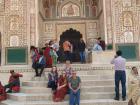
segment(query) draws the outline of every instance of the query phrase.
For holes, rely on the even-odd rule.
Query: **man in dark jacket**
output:
[[[46,65],[45,57],[43,56],[43,52],[40,52],[40,57],[38,61],[38,63],[37,61],[33,67],[35,69],[36,75],[36,76],[40,76],[40,78]],[[39,74],[38,68],[39,69],[41,69]]]
[[[81,37],[79,44],[78,45],[79,49],[80,59],[81,63],[85,63],[85,50],[86,46],[84,41]]]

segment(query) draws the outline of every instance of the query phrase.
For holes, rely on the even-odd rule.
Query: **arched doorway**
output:
[[[73,45],[72,60],[74,62],[79,62],[80,61],[79,50],[78,45],[80,41],[80,38],[82,38],[82,34],[78,31],[72,28],[68,29],[70,30],[67,30],[60,35],[60,42],[59,43],[61,47],[61,49],[60,47],[61,51],[63,51],[62,44],[63,46],[63,42],[67,40],[71,42],[70,43]]]

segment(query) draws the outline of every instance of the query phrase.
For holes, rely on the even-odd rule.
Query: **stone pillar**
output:
[[[39,13],[39,1],[41,0],[35,0],[35,8],[36,14],[35,12],[36,16],[35,14],[36,18],[36,46],[40,45],[39,44],[38,40],[39,42],[39,26],[38,28],[39,24],[38,21],[39,23],[39,17],[38,19],[39,15],[38,17]]]
[[[103,7],[104,19],[104,31],[105,41],[107,44],[107,28],[106,23],[107,25],[106,18],[106,0],[103,0]]]
[[[0,32],[1,36],[1,66],[5,65],[5,48],[4,45],[5,47],[4,34],[5,36],[4,31],[4,24],[5,20],[4,17],[0,17],[0,30],[1,34]]]

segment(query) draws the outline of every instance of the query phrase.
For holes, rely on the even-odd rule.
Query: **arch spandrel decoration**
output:
[[[62,10],[62,17],[79,17],[80,15],[80,7],[77,5],[71,2],[68,3],[63,6],[61,12]]]

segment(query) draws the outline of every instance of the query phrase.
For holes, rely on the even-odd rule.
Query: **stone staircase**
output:
[[[81,94],[81,104],[79,105],[128,105],[128,102],[126,101],[117,101],[113,100],[114,96],[114,78],[112,74],[105,73],[105,71],[100,71],[100,72],[85,70],[80,69],[80,71],[78,71],[78,75],[80,76],[82,81]],[[64,101],[62,102],[53,102],[52,99],[52,94],[51,89],[46,88],[47,84],[47,81],[44,76],[40,78],[32,78],[32,80],[30,81],[26,81],[22,82],[22,85],[20,93],[16,93],[8,94],[8,100],[2,102],[0,105],[69,105],[68,100],[69,96],[68,95],[66,96]],[[47,76],[47,73],[46,74]]]

